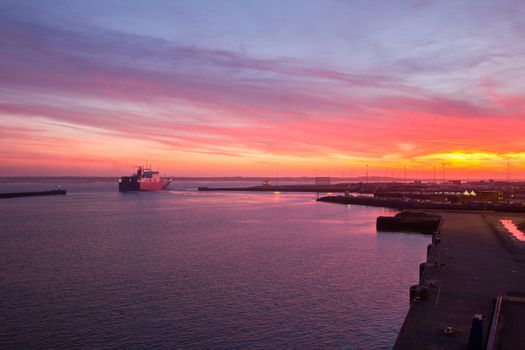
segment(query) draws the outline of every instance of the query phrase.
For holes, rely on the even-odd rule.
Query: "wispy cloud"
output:
[[[29,17],[0,15],[0,31],[2,38],[0,49],[0,90],[4,92],[0,98],[0,117],[11,121],[0,134],[6,142],[14,142],[18,150],[10,154],[11,159],[25,153],[44,154],[43,148],[59,153],[78,146],[79,138],[103,137],[106,141],[104,151],[109,150],[111,138],[128,141],[137,148],[136,140],[146,140],[163,154],[173,151],[204,155],[248,159],[255,154],[260,157],[335,158],[346,155],[351,159],[383,160],[424,159],[425,155],[450,152],[456,149],[471,151],[517,152],[524,142],[518,130],[524,130],[522,90],[504,83],[490,84],[496,71],[493,64],[513,58],[509,52],[478,50],[476,46],[438,55],[442,42],[430,40],[419,41],[420,45],[390,64],[371,66],[367,69],[322,65],[296,57],[259,57],[237,51],[182,44],[165,39],[82,24],[66,27]],[[417,9],[424,11],[434,7],[435,2],[423,1],[416,4]],[[100,159],[87,151],[82,155],[88,159]],[[525,71],[513,65],[510,75]],[[481,76],[465,77],[463,69]],[[53,122],[67,127],[56,129]]]

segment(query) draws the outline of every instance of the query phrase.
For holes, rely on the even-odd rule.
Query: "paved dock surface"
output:
[[[504,295],[508,292],[525,292],[525,264],[522,258],[511,251],[505,241],[488,222],[497,222],[501,214],[453,212],[441,212],[443,219],[441,231],[437,236],[440,240],[433,243],[422,276],[422,283],[428,286],[428,299],[416,301],[412,304],[394,347],[395,350],[452,349],[467,349],[473,314],[483,314],[485,318],[483,324],[483,336],[487,336],[493,310],[493,300],[499,295]],[[407,304],[409,301],[409,294],[407,289]],[[448,326],[450,331],[444,331]],[[519,216],[524,220],[525,216]]]

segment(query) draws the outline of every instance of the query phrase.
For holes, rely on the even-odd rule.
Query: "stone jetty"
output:
[[[510,214],[483,212],[440,212],[442,222],[439,231],[433,235],[432,243],[427,250],[427,258],[420,266],[420,281],[407,292],[407,303],[410,302],[410,308],[394,346],[394,350],[455,349],[489,349],[524,349],[525,335],[520,326],[525,322],[525,242],[515,238],[499,224],[501,219],[508,218],[518,223],[525,221],[525,216],[517,214]]]

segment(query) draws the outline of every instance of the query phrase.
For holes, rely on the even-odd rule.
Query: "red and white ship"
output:
[[[138,166],[136,173],[129,176],[124,176],[119,178],[119,191],[123,192],[132,191],[159,191],[164,189],[170,184],[172,180],[170,179],[161,178],[158,171],[153,171],[151,167],[147,168],[143,166]]]

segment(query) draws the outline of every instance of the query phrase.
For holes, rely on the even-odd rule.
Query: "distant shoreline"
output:
[[[5,176],[0,178],[0,183],[17,183],[40,182],[54,182],[58,181],[71,182],[115,182],[121,176]],[[213,177],[170,177],[176,181],[258,181],[262,182],[266,180],[291,181],[301,181],[314,182],[316,177],[251,177],[235,176]],[[333,177],[330,179],[334,182],[365,182],[367,177]],[[404,182],[404,179],[395,178],[373,177],[369,177],[367,182],[381,182],[385,181],[398,182]],[[413,179],[409,179],[406,181],[414,181]]]
[[[27,183],[34,182],[43,183],[60,181],[65,182],[112,182],[117,181],[120,176],[114,176],[0,176],[0,183]],[[257,181],[261,182],[269,180],[272,182],[287,181],[298,181],[311,183],[315,183],[316,177],[299,176],[297,177],[270,177],[256,176],[252,177],[236,176],[201,177],[195,176],[176,177],[170,176],[162,176],[171,178],[175,181]],[[352,183],[361,182],[366,183],[385,182],[412,183],[416,181],[428,182],[429,183],[436,182],[431,179],[411,179],[384,177],[331,177],[331,183]],[[468,181],[463,181],[463,183],[473,183],[483,181],[487,181],[487,179],[480,179],[478,180],[472,179]],[[519,179],[513,179],[511,183],[519,183],[524,180]],[[495,183],[506,183],[506,181],[496,179]]]

